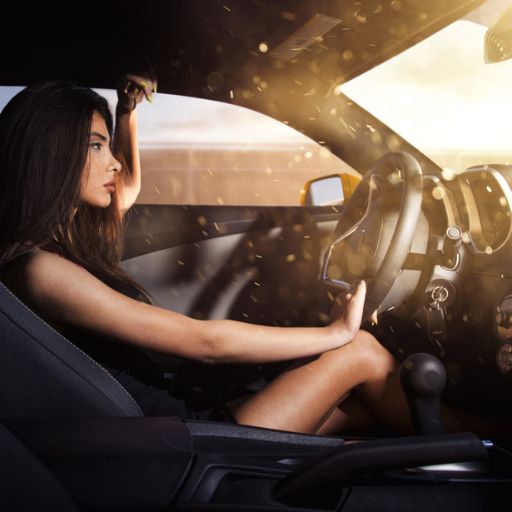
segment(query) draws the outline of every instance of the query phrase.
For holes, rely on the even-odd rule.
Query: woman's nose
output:
[[[119,160],[117,160],[112,154],[111,159],[111,161],[109,166],[109,170],[111,170],[117,173],[121,171],[122,167],[122,166]]]

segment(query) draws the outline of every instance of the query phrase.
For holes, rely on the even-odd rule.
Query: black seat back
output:
[[[57,417],[66,418],[144,416],[142,412],[132,397],[109,373],[86,354],[46,323],[21,302],[10,290],[0,283],[0,418],[34,418]]]

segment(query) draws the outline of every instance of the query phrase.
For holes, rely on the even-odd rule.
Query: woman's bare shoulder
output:
[[[36,272],[40,271],[43,267],[46,269],[54,265],[61,264],[64,262],[71,262],[57,253],[42,249],[37,248],[24,255],[21,259],[25,271]]]
[[[62,258],[56,254],[39,249],[35,249],[20,256],[3,266],[2,271],[2,280],[4,284],[17,294],[25,292],[26,285],[31,283],[30,279],[45,271],[50,267],[57,264]]]
[[[86,281],[95,280],[94,276],[82,267],[56,253],[40,249],[36,249],[20,257],[7,275],[6,283],[21,299],[33,304],[57,300],[69,294],[66,292]]]
[[[85,269],[56,253],[44,250],[36,249],[25,255],[22,264],[22,271],[28,285],[49,284],[55,281],[60,282],[69,277],[69,274],[80,274],[86,271]]]
[[[22,300],[42,316],[49,321],[67,324],[84,325],[92,318],[101,316],[98,312],[108,304],[124,305],[127,299],[106,285],[83,267],[55,253],[43,250],[33,251],[24,257],[22,272],[22,286],[13,292]]]
[[[16,296],[37,313],[56,327],[60,319],[53,312],[62,309],[63,304],[70,300],[69,290],[83,281],[88,272],[78,265],[55,253],[40,249],[33,249],[7,264],[2,270],[2,281]]]

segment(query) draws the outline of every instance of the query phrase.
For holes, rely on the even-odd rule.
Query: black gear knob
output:
[[[445,430],[440,418],[440,398],[446,383],[446,372],[442,363],[433,355],[426,353],[416,353],[406,359],[400,367],[400,381],[407,398],[414,428],[418,434],[427,434],[444,433]]]

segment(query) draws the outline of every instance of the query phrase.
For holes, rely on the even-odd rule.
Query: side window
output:
[[[141,204],[193,204],[214,205],[299,206],[300,194],[305,182],[317,177],[335,173],[359,174],[324,147],[283,123],[261,114],[242,107],[213,101],[167,94],[156,94],[153,103],[144,103],[138,107],[139,143],[143,173],[142,189],[137,202]],[[23,87],[0,87],[0,110],[18,90]],[[112,112],[115,108],[116,94],[114,90],[96,89],[109,100]]]
[[[143,187],[137,203],[151,204],[261,205],[290,206],[299,204],[300,192],[305,182],[313,178],[334,173],[358,173],[325,148],[281,122],[245,108],[213,101],[157,93],[153,104],[144,104],[139,113],[139,131],[141,158],[144,175]]]

